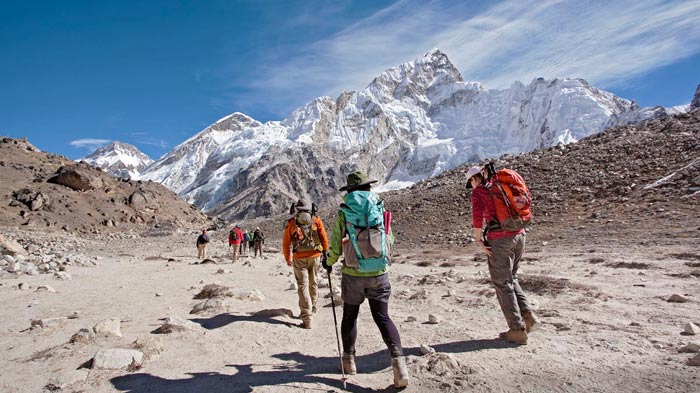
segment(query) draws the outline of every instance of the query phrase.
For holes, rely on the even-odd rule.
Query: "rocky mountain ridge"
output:
[[[209,213],[227,219],[273,215],[286,211],[290,203],[302,196],[315,200],[323,207],[338,203],[337,188],[342,185],[348,172],[360,169],[379,181],[380,189],[389,190],[405,187],[467,162],[507,154],[516,154],[538,148],[576,141],[617,124],[635,123],[644,119],[665,117],[674,112],[663,108],[639,108],[635,103],[596,88],[581,79],[534,80],[528,85],[517,82],[505,90],[487,90],[478,82],[466,82],[444,53],[434,50],[417,59],[387,70],[376,78],[362,91],[343,92],[336,98],[320,97],[295,111],[284,120],[261,123],[241,113],[235,113],[222,119],[178,146],[147,169],[142,178],[163,183]]]
[[[75,162],[63,156],[40,152],[26,140],[7,138],[0,138],[0,168],[0,194],[4,200],[0,205],[0,226],[22,226],[45,229],[49,231],[61,230],[73,233],[97,235],[114,233],[119,236],[148,235],[173,232],[183,228],[208,226],[209,219],[195,207],[189,204],[165,187],[157,183],[118,179],[84,162]]]

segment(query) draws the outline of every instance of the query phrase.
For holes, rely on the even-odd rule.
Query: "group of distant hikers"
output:
[[[316,215],[315,205],[302,197],[290,209],[291,218],[287,220],[282,238],[282,252],[287,265],[294,268],[302,328],[311,329],[313,316],[317,311],[318,294],[318,272],[321,267],[326,270],[331,288],[331,273],[335,262],[342,261],[341,295],[343,302],[343,312],[341,324],[342,356],[338,347],[342,374],[356,374],[355,347],[357,336],[357,321],[361,304],[367,298],[372,316],[390,353],[395,387],[402,388],[409,385],[409,375],[399,333],[388,312],[391,287],[389,277],[390,251],[394,238],[391,228],[391,212],[384,208],[383,200],[370,189],[375,180],[370,180],[362,171],[347,175],[347,184],[338,190],[346,192],[329,239],[322,220]],[[520,345],[526,344],[530,332],[537,327],[538,322],[524,293],[518,282],[517,273],[525,242],[525,228],[532,216],[530,211],[531,197],[522,177],[514,171],[507,169],[496,171],[492,163],[482,168],[474,166],[467,171],[467,188],[471,190],[473,236],[487,256],[489,272],[496,292],[499,304],[507,322],[509,329],[498,336],[502,339]],[[335,317],[335,303],[332,299],[334,321]]]
[[[264,235],[261,229],[258,227],[248,232],[241,229],[239,225],[235,225],[229,232],[228,239],[229,248],[232,249],[232,263],[236,263],[239,255],[246,255],[249,249],[254,251],[254,257],[262,256],[262,246],[264,243]],[[206,259],[206,247],[210,241],[210,237],[207,233],[206,229],[202,229],[202,233],[197,237],[196,244],[198,251],[198,259]]]

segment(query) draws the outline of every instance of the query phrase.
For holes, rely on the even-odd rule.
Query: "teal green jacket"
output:
[[[344,233],[345,223],[345,217],[343,211],[340,210],[334,224],[332,233],[330,238],[329,253],[327,264],[331,266],[337,262],[342,254],[342,238]],[[342,273],[353,276],[368,277],[374,277],[382,275],[388,272],[388,264],[384,269],[374,272],[360,272],[356,269],[345,266],[341,269]],[[390,231],[388,236],[389,246],[393,245],[394,238],[392,232]],[[345,203],[347,196],[343,200]]]

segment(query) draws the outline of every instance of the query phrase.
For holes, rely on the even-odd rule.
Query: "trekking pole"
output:
[[[331,297],[331,301],[334,321],[335,330],[337,345],[338,352],[340,363],[342,376],[343,388],[345,390],[347,389],[346,384],[346,376],[345,376],[340,345],[340,341],[338,331],[338,327],[336,314],[335,307],[335,299],[332,286],[331,279],[331,272],[327,272]]]

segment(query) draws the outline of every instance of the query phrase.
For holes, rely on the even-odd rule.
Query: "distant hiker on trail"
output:
[[[209,236],[206,232],[206,229],[202,229],[202,233],[197,237],[196,244],[198,251],[198,259],[205,259],[206,257],[206,247],[210,240]]]
[[[264,243],[264,235],[262,231],[261,231],[259,227],[256,227],[255,231],[253,233],[253,241],[254,253],[254,257],[257,257],[259,251],[260,257],[262,257],[262,246]]]
[[[333,266],[343,254],[341,289],[344,304],[341,331],[343,347],[342,363],[344,374],[356,374],[355,353],[355,346],[357,335],[357,320],[361,303],[367,298],[373,318],[391,355],[395,386],[399,388],[407,386],[409,382],[409,376],[398,330],[388,314],[388,306],[391,290],[388,271],[389,249],[394,240],[390,228],[390,212],[384,210],[383,202],[378,195],[370,191],[371,185],[377,180],[368,180],[366,175],[360,171],[347,175],[347,185],[339,189],[347,192],[334,225],[330,243],[329,258],[322,258],[322,265],[330,275]]]
[[[467,173],[468,189],[474,188],[471,195],[473,235],[477,243],[487,255],[490,276],[502,311],[508,324],[509,330],[498,335],[501,339],[521,345],[527,344],[528,335],[539,323],[534,314],[524,292],[519,284],[517,275],[519,264],[525,245],[525,227],[531,215],[523,222],[514,211],[515,207],[510,208],[506,207],[515,204],[499,196],[508,194],[502,189],[507,188],[513,195],[517,194],[516,187],[523,187],[526,194],[527,214],[529,214],[529,193],[520,175],[511,170],[501,170],[497,176],[492,164],[484,174],[479,167],[471,167]],[[523,184],[510,186],[504,180],[500,180],[506,174]],[[482,235],[486,240],[485,244]]]
[[[254,232],[255,231],[251,230],[247,233],[248,235],[248,247],[249,251],[253,251],[254,249]]]
[[[242,232],[238,225],[236,225],[230,230],[228,239],[230,247],[234,248],[233,249],[232,263],[236,263],[238,255],[239,246],[243,238]]]
[[[241,256],[246,255],[246,251],[248,247],[249,240],[249,236],[248,232],[244,231],[242,231],[242,238],[239,249],[239,252]]]
[[[288,266],[293,266],[296,283],[302,322],[305,329],[310,329],[313,315],[317,312],[318,290],[318,281],[319,257],[327,258],[328,246],[328,241],[325,228],[320,218],[312,214],[312,203],[300,198],[294,206],[296,212],[294,216],[288,220],[282,238],[282,248],[285,260]]]

